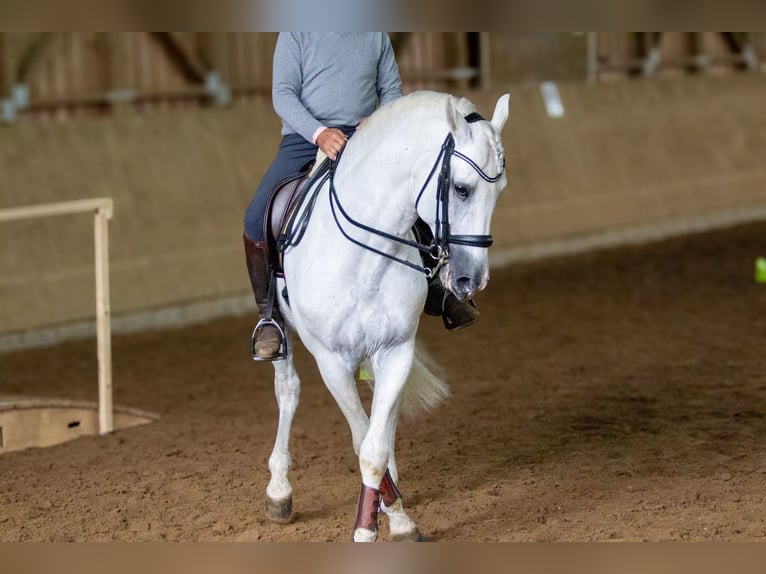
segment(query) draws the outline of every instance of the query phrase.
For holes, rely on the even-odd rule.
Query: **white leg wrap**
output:
[[[372,531],[364,528],[357,528],[354,532],[354,542],[375,542],[377,539],[377,532]]]

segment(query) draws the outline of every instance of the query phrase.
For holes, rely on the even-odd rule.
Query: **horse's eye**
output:
[[[462,199],[466,199],[468,198],[470,194],[470,190],[468,187],[461,185],[456,184],[454,187],[455,189],[456,194]]]

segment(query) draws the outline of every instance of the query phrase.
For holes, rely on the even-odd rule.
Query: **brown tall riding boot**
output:
[[[471,325],[479,319],[479,312],[473,300],[468,298],[461,301],[455,295],[445,288],[438,276],[429,280],[427,297],[424,312],[429,315],[436,316],[442,316],[445,327],[450,330],[466,327]],[[422,219],[417,219],[413,229],[417,240],[422,244],[429,245],[433,239],[433,235],[428,225]],[[427,268],[433,268],[436,262],[429,254],[425,253],[422,257],[423,263]]]
[[[424,312],[429,315],[442,316],[445,327],[449,330],[467,327],[478,321],[480,314],[472,299],[466,298],[462,301],[444,287],[439,278],[435,277],[429,281],[429,287]]]
[[[272,271],[268,259],[266,242],[254,242],[243,233],[246,261],[255,300],[262,320],[268,315],[269,293],[272,281]],[[280,327],[268,323],[264,325],[254,333],[253,358],[257,360],[272,360],[280,358],[280,352],[285,341],[283,340],[284,324],[275,299],[272,304],[271,319]]]

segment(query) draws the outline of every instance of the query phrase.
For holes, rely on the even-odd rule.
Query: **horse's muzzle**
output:
[[[481,273],[477,277],[467,276],[465,275],[457,277],[450,286],[450,289],[457,298],[461,300],[465,299],[467,297],[472,297],[477,292],[483,289],[486,285],[484,278],[485,274]]]

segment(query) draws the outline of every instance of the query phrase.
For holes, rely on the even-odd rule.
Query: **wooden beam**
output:
[[[586,60],[586,81],[589,83],[595,83],[598,79],[598,69],[599,65],[598,58],[598,41],[597,32],[588,32],[587,35]]]
[[[201,43],[200,58],[207,70],[217,72],[224,81],[228,81],[230,76],[228,52],[227,33],[223,32],[207,32],[201,34]]]
[[[454,57],[453,64],[456,69],[463,70],[467,70],[469,67],[468,40],[466,32],[453,32],[448,33],[454,42]],[[456,84],[459,89],[467,89],[469,86],[469,82],[470,78],[462,77],[457,79]]]
[[[398,54],[399,52],[404,50],[412,35],[412,32],[391,32],[390,35],[391,44],[395,54]]]
[[[702,70],[708,67],[710,64],[711,59],[707,51],[705,39],[705,33],[701,32],[693,32],[692,35],[694,64],[697,70]]]
[[[108,101],[114,113],[124,113],[128,108],[132,99],[127,95],[131,93],[126,64],[127,59],[124,32],[109,32],[104,34],[104,44],[105,48],[103,56],[104,83]]]
[[[30,43],[20,56],[16,73],[15,82],[21,84],[27,84],[31,80],[36,69],[38,69],[45,58],[50,52],[50,48],[53,44],[53,41],[59,33],[51,32],[37,33]]]
[[[3,209],[0,210],[0,222],[90,212],[94,215],[95,270],[98,374],[99,410],[99,434],[106,434],[112,431],[114,427],[112,387],[112,369],[110,307],[108,221],[113,217],[113,200],[109,198],[93,198],[87,199]]]
[[[737,36],[737,33],[731,32],[722,32],[720,33],[723,38],[729,49],[733,54],[737,54],[741,53],[742,47],[743,42],[741,38]]]
[[[480,85],[482,89],[489,89],[491,86],[491,43],[490,32],[480,32],[479,37],[480,74]]]
[[[93,199],[77,200],[4,209],[0,210],[0,222],[7,221],[13,221],[40,217],[55,216],[79,213],[103,211],[108,218],[112,218],[113,202],[112,198],[95,198]]]
[[[158,39],[162,46],[175,62],[188,80],[194,83],[200,83],[205,81],[209,68],[205,63],[189,45],[179,36],[177,32],[152,32],[151,34]]]
[[[16,70],[15,70],[13,46],[10,37],[10,33],[6,32],[0,32],[0,99],[9,96],[15,83]]]
[[[758,69],[758,59],[751,41],[750,33],[746,32],[722,32],[721,34],[733,55],[737,56],[742,66],[753,70]]]

